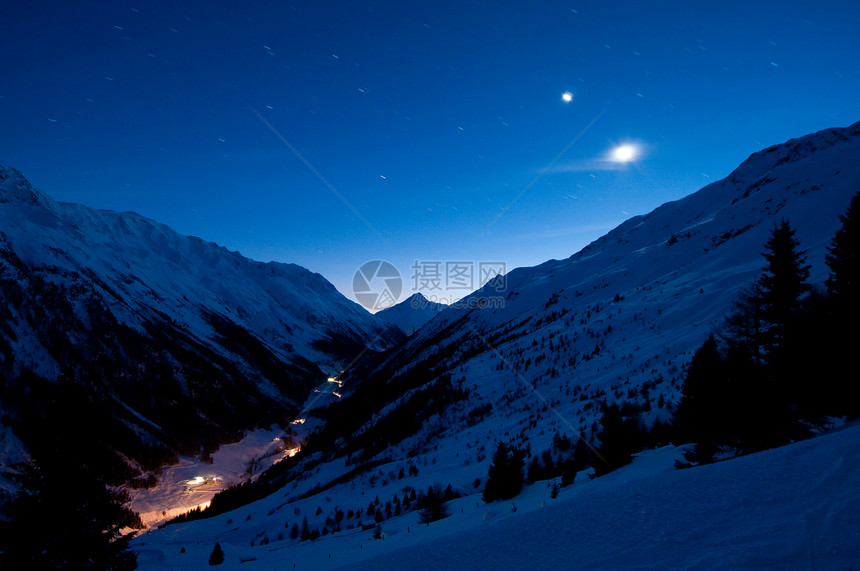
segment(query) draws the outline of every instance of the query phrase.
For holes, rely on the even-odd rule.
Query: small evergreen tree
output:
[[[601,429],[597,436],[600,441],[599,456],[594,466],[596,476],[600,476],[617,469],[631,462],[633,453],[638,451],[641,431],[637,420],[624,417],[618,404],[606,405],[602,406],[602,416],[600,421]]]
[[[436,485],[430,486],[421,503],[422,508],[419,514],[419,523],[426,524],[442,519],[451,514],[446,502],[445,494],[442,490],[440,485]]]
[[[524,452],[505,443],[500,442],[493,457],[492,463],[488,470],[488,475],[483,494],[483,501],[488,502],[500,499],[509,499],[518,495],[522,489],[523,483]]]
[[[538,455],[534,455],[529,462],[526,471],[528,483],[533,483],[541,479],[542,479],[543,470],[543,466]]]
[[[572,485],[575,480],[577,472],[575,460],[569,457],[562,464],[562,469],[560,483],[561,487],[566,487]]]
[[[856,319],[860,314],[860,192],[853,197],[845,214],[840,217],[843,226],[837,231],[828,248],[825,260],[830,270],[830,275],[826,282],[826,286],[835,306],[840,314],[847,315],[851,319]]]
[[[306,541],[311,539],[311,533],[306,515],[303,519],[301,529],[300,537],[301,541]]]
[[[224,562],[224,553],[220,545],[220,543],[216,542],[210,555],[209,560],[209,566],[219,565]]]
[[[696,443],[696,450],[693,455],[697,462],[707,462],[712,457],[716,444],[725,440],[721,438],[727,412],[726,409],[730,400],[728,392],[727,373],[723,358],[720,354],[715,336],[711,334],[699,349],[695,352],[688,369],[681,391],[682,396],[675,413],[674,425],[676,442],[685,443]]]

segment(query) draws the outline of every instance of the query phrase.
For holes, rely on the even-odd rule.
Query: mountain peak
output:
[[[43,206],[50,207],[55,204],[53,200],[46,195],[34,188],[21,171],[11,167],[0,165],[0,204],[15,202],[25,203],[36,206]]]
[[[377,317],[388,323],[395,325],[408,335],[412,335],[414,333],[444,309],[449,306],[442,303],[428,300],[421,292],[417,292],[405,300],[393,306],[387,308],[377,313]]]
[[[428,299],[419,291],[411,296],[406,300],[401,303],[430,303]]]

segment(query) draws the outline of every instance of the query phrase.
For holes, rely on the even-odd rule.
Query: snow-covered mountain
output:
[[[365,346],[381,351],[397,341],[397,333],[383,333],[386,326],[354,302],[348,300],[324,278],[297,265],[256,262],[202,239],[182,236],[163,225],[133,213],[118,213],[58,202],[34,188],[17,170],[0,167],[0,374],[3,380],[2,404],[11,422],[23,422],[32,399],[26,377],[46,379],[49,386],[60,379],[69,379],[111,403],[113,417],[136,439],[193,452],[203,443],[207,449],[258,423],[282,419],[304,401],[309,391]]]
[[[853,195],[860,191],[860,127],[860,123],[794,139],[753,154],[729,176],[685,198],[629,220],[569,258],[512,271],[438,314],[397,349],[370,359],[338,377],[345,386],[343,400],[318,413],[329,421],[309,447],[314,453],[297,456],[292,468],[269,479],[283,486],[280,492],[236,513],[152,533],[157,546],[149,564],[180,564],[178,544],[212,545],[215,541],[232,542],[245,558],[257,558],[262,569],[279,563],[295,542],[278,531],[306,515],[312,528],[323,529],[340,511],[369,509],[368,502],[392,506],[410,489],[425,490],[431,484],[451,485],[470,499],[457,507],[476,505],[496,441],[509,441],[535,455],[551,448],[559,437],[595,439],[599,402],[623,402],[627,414],[638,414],[645,423],[667,418],[691,354],[723,319],[740,290],[761,273],[763,246],[777,222],[789,219],[812,267],[811,280],[820,284],[826,276],[824,254]],[[334,552],[347,535],[358,533],[355,519],[319,547],[306,547],[306,553]],[[450,531],[482,525],[472,518],[460,519]],[[501,517],[497,507],[475,515],[482,521]],[[404,547],[431,540],[432,536],[399,542]],[[443,547],[428,543],[421,553]],[[390,526],[402,534],[404,526],[393,522]]]
[[[547,449],[554,432],[594,436],[596,400],[625,402],[642,413],[645,422],[667,418],[669,405],[676,400],[684,366],[708,334],[720,324],[739,291],[759,275],[764,266],[763,246],[777,221],[789,219],[812,267],[811,280],[821,285],[827,274],[823,256],[853,195],[860,189],[860,123],[849,127],[826,130],[756,152],[726,178],[683,199],[663,205],[647,215],[634,217],[567,259],[511,271],[503,280],[496,279],[441,313],[380,362],[357,374],[372,379],[374,366],[389,393],[402,395],[401,403],[417,390],[444,381],[470,394],[421,429],[399,453],[435,447],[448,437],[477,443],[489,433],[520,439],[534,450]],[[430,456],[438,461],[472,462],[475,478],[486,468],[474,466],[481,454],[443,446]],[[367,417],[366,431],[396,405]],[[386,448],[385,458],[399,458],[396,449]],[[347,384],[362,386],[346,376]]]
[[[414,294],[407,299],[391,307],[386,308],[376,314],[376,317],[388,323],[395,325],[409,337],[439,313],[446,308],[446,304],[431,301],[419,292]]]
[[[610,400],[632,401],[644,408],[651,420],[665,415],[666,405],[676,398],[682,367],[713,328],[720,325],[737,293],[759,275],[764,266],[763,245],[777,222],[789,219],[812,267],[810,280],[821,285],[827,275],[823,256],[853,195],[860,189],[860,125],[826,130],[756,152],[726,178],[683,199],[663,205],[647,215],[634,217],[566,260],[552,260],[532,268],[514,269],[501,281],[495,280],[441,313],[394,352],[385,356],[385,369],[406,377],[413,367],[434,363],[431,378],[447,375],[471,391],[467,405],[489,404],[493,409],[486,420],[514,434],[564,429],[567,420],[578,430],[589,432],[593,418],[588,412],[592,396],[605,393]],[[553,418],[539,430],[521,431],[522,409],[541,409],[551,403],[566,422]]]

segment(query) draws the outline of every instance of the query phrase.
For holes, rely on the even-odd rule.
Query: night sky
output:
[[[626,219],[686,195],[725,176],[752,152],[813,131],[860,121],[860,2],[733,1],[347,2],[34,2],[5,2],[0,19],[0,164],[15,167],[57,200],[141,214],[260,260],[293,262],[323,274],[350,297],[353,274],[362,263],[376,258],[390,261],[404,274],[404,297],[411,293],[413,261],[503,262],[507,269],[567,257]],[[628,160],[617,160],[612,151],[625,144],[636,150]],[[425,291],[442,298],[461,297],[467,291]]]

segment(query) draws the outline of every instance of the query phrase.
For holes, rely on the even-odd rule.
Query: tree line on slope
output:
[[[754,452],[805,438],[833,417],[856,417],[860,411],[860,391],[852,352],[857,346],[856,324],[860,318],[860,193],[853,198],[846,213],[841,217],[842,225],[833,238],[824,258],[830,272],[823,291],[809,284],[809,266],[789,222],[784,220],[774,227],[763,254],[767,264],[761,276],[740,294],[721,329],[711,334],[694,355],[688,369],[679,404],[675,412],[674,433],[676,442],[696,444],[687,459],[695,463],[705,463],[721,457]]]
[[[524,475],[525,452],[508,443],[498,442],[485,486],[484,501],[516,498],[525,482],[561,478],[561,486],[572,482],[572,475],[590,465],[596,478],[630,463],[635,452],[670,441],[696,444],[686,459],[697,464],[783,445],[809,436],[817,428],[824,428],[831,417],[860,417],[860,385],[855,377],[852,351],[857,345],[856,325],[860,320],[860,193],[854,197],[824,257],[831,273],[822,292],[809,283],[809,266],[789,221],[778,222],[764,246],[765,267],[760,277],[743,290],[719,331],[710,335],[693,356],[682,387],[682,398],[673,412],[672,424],[646,428],[628,404],[602,402],[596,448],[590,448],[580,436],[575,451],[555,459],[549,450],[533,456]]]

